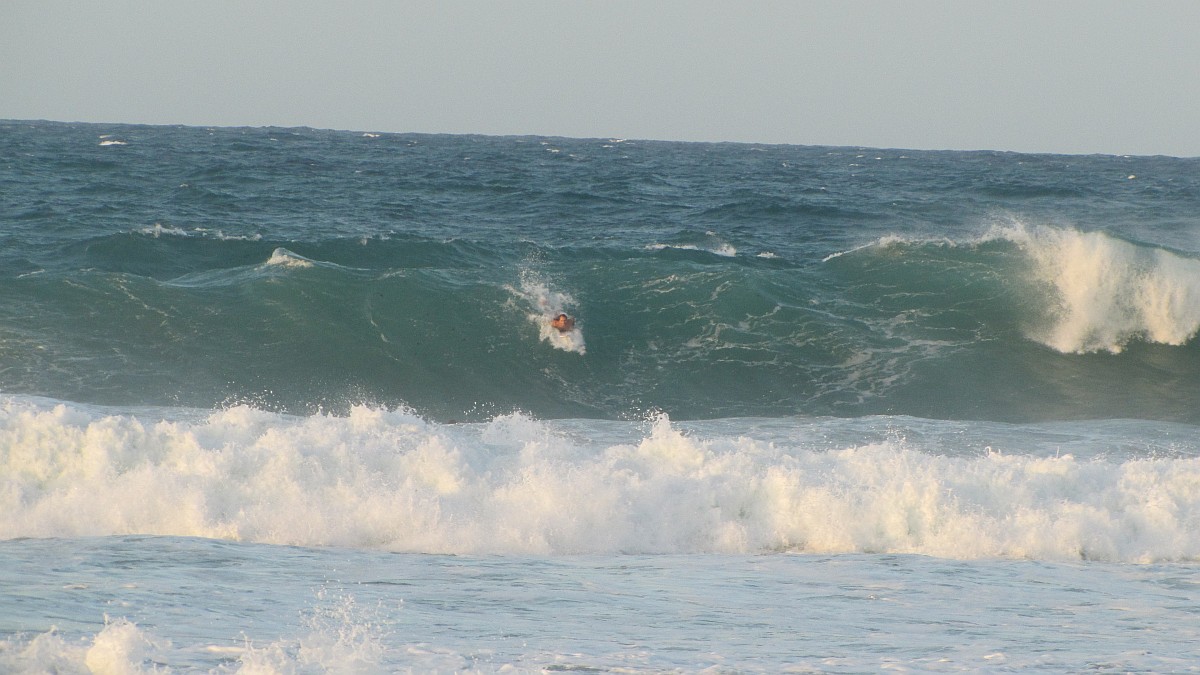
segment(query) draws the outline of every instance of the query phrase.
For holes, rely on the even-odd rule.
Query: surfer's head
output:
[[[565,332],[571,330],[574,326],[575,320],[564,313],[559,313],[549,324],[560,331]]]

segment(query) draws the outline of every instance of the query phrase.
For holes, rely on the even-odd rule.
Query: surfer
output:
[[[554,328],[561,332],[567,332],[573,329],[575,324],[575,319],[570,317],[564,313],[560,313],[555,318],[551,320],[550,325]]]

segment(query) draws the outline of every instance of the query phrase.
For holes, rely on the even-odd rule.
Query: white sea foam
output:
[[[821,262],[826,262],[867,249],[884,249],[899,245],[916,245],[924,243],[946,244],[951,243],[947,240],[943,239],[931,240],[911,239],[897,235],[886,235],[873,241],[843,251],[839,251],[828,255],[823,258]]]
[[[329,262],[312,260],[283,248],[276,248],[268,259],[261,263],[233,268],[215,268],[182,275],[164,282],[172,286],[197,288],[230,286],[288,274],[294,271],[319,267],[328,270],[337,270],[354,273],[358,270]]]
[[[289,268],[310,268],[315,265],[314,261],[299,255],[283,248],[276,248],[273,252],[271,256],[266,262],[267,265],[278,266]]]
[[[1200,329],[1200,261],[1163,249],[1134,244],[1103,233],[1048,227],[1028,227],[1019,223],[994,229],[987,237],[1007,240],[1016,244],[1032,259],[1039,280],[1053,289],[1055,306],[1050,309],[1051,323],[1033,330],[1031,337],[1063,353],[1121,352],[1130,341],[1139,340],[1170,345],[1182,345],[1193,339]]]
[[[89,640],[83,642],[67,641],[54,629],[26,640],[0,640],[0,671],[7,673],[73,673],[97,675],[131,675],[139,673],[159,672],[153,663],[156,657],[170,648],[170,644],[153,636],[124,618],[111,619],[105,617],[105,627]]]
[[[203,419],[164,419],[169,415],[119,414],[9,399],[0,411],[0,538],[149,534],[193,536],[275,544],[358,547],[411,552],[556,554],[619,553],[896,552],[955,558],[1093,559],[1132,562],[1200,559],[1200,459],[1190,457],[1115,460],[991,453],[979,448],[952,456],[926,453],[900,439],[827,446],[800,428],[767,441],[733,430],[707,437],[686,433],[663,417],[638,433],[639,423],[553,423],[506,415],[486,424],[437,425],[405,412],[356,407],[348,416],[287,417],[243,407],[214,412]],[[625,438],[612,438],[606,425],[620,425]]]
[[[300,636],[257,645],[248,640],[243,647],[211,646],[205,652],[222,654],[226,664],[208,672],[247,675],[281,675],[291,673],[388,673],[381,663],[385,650],[382,640],[382,630],[350,595],[330,599],[320,590],[315,605],[306,619]],[[84,641],[65,640],[56,628],[32,637],[0,641],[0,673],[55,673],[89,675],[127,675],[174,672],[160,664],[185,655],[187,651],[124,618],[106,618],[104,628]],[[443,655],[420,659],[410,648],[408,662],[422,670],[437,670],[448,665],[463,667],[464,659],[447,660]]]
[[[1042,287],[1040,306],[1031,309],[1040,316],[1030,318],[1027,337],[1063,353],[1121,352],[1134,340],[1177,346],[1190,342],[1200,331],[1200,260],[1154,246],[1135,244],[1098,231],[1086,232],[1071,228],[1027,225],[1015,220],[991,228],[980,238],[958,242],[943,238],[924,239],[891,235],[824,257],[823,263],[864,250],[886,250],[921,246],[970,247],[997,241],[1013,243],[1031,262],[1030,278],[1014,281],[1030,281]]]
[[[737,257],[737,248],[723,239],[714,231],[706,231],[704,237],[705,241],[701,243],[655,243],[646,245],[646,250],[664,250],[671,249],[676,250],[701,251],[724,257]]]
[[[701,251],[724,257],[736,257],[737,253],[737,248],[725,242],[717,242],[707,246],[703,246],[695,244],[667,244],[661,243],[647,244],[646,250],[665,250],[669,249],[693,251]]]
[[[529,321],[537,327],[539,338],[557,349],[584,355],[586,351],[586,345],[581,325],[577,324],[575,328],[565,332],[557,330],[550,325],[551,320],[560,313],[571,313],[577,304],[574,298],[568,293],[554,289],[551,285],[534,272],[527,270],[522,273],[519,288],[508,287],[509,291],[519,300]]]
[[[220,230],[212,230],[205,228],[194,228],[190,230],[184,229],[177,226],[165,226],[160,223],[155,223],[152,227],[141,228],[140,233],[157,238],[166,236],[177,237],[198,237],[209,238],[224,241],[261,241],[262,234],[244,235],[233,235],[227,234]]]
[[[194,232],[189,232],[181,228],[173,226],[165,226],[156,222],[153,226],[141,229],[141,233],[149,235],[155,238],[159,238],[165,236],[169,236],[186,237],[193,236]]]
[[[87,649],[84,661],[89,671],[95,675],[125,675],[129,673],[145,672],[144,664],[155,652],[165,649],[168,645],[144,633],[134,624],[125,619],[110,620],[106,617],[105,628],[95,636],[91,646]]]
[[[358,607],[351,595],[329,600],[322,590],[318,595],[318,604],[306,621],[305,634],[298,639],[281,639],[268,645],[258,646],[250,644],[239,655],[237,668],[224,670],[245,675],[302,672],[347,673],[388,673],[381,663],[385,650],[380,627]],[[416,663],[422,663],[422,659],[411,659]],[[425,666],[435,665],[426,661]]]

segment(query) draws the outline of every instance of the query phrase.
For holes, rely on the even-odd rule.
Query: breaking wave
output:
[[[1200,330],[1200,260],[1167,250],[1126,241],[1102,232],[1084,232],[1072,229],[1015,227],[1000,230],[992,235],[1015,243],[1033,261],[1038,279],[1053,289],[1053,305],[1049,308],[1050,324],[1031,335],[1040,342],[1063,353],[1082,353],[1100,351],[1119,353],[1133,340],[1176,346],[1190,342]]]
[[[124,413],[9,399],[0,414],[0,467],[7,487],[0,497],[0,539],[144,534],[190,536],[273,544],[370,548],[405,552],[550,555],[631,553],[892,552],[955,558],[1089,559],[1131,562],[1200,559],[1200,461],[1193,449],[1174,447],[1170,453],[1083,457],[1020,452],[1021,435],[1009,453],[972,443],[941,449],[894,433],[880,439],[862,431],[830,445],[838,421],[777,421],[771,438],[734,419],[681,427],[662,417],[643,422],[537,421],[521,415],[500,416],[487,423],[438,425],[407,412],[357,407],[347,416],[290,417],[241,406],[206,414],[147,410]]]

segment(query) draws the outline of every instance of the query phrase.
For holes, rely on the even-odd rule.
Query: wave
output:
[[[554,555],[603,553],[908,553],[958,559],[995,558],[1140,562],[1200,559],[1200,498],[1192,488],[1200,479],[1200,460],[1194,448],[1169,444],[1159,453],[1084,457],[1046,452],[1029,432],[990,436],[1008,451],[968,443],[954,447],[923,446],[917,424],[911,440],[888,419],[850,428],[841,420],[773,420],[774,433],[759,433],[753,421],[728,420],[682,426],[662,416],[641,422],[538,421],[522,415],[506,415],[478,424],[434,424],[407,411],[357,407],[349,415],[292,417],[241,406],[212,412],[155,410],[125,412],[9,397],[0,411],[0,470],[7,488],[0,495],[0,539],[141,534],[191,536],[272,544],[349,547],[407,552]],[[1126,442],[1117,435],[1084,443],[1119,448]]]
[[[244,400],[287,411],[344,410],[350,403],[407,404],[439,418],[462,417],[479,408],[489,414],[520,409],[542,416],[619,416],[660,405],[682,415],[731,399],[723,383],[740,379],[739,363],[763,369],[779,362],[793,346],[776,341],[791,310],[739,288],[756,273],[787,270],[788,262],[731,259],[729,267],[710,260],[664,260],[651,251],[594,248],[562,250],[526,245],[503,247],[461,240],[439,241],[409,236],[291,243],[227,237],[219,232],[156,230],[109,236],[70,247],[74,260],[35,278],[0,281],[12,303],[0,312],[0,325],[20,326],[20,335],[0,357],[5,391],[111,404],[170,403],[203,407]],[[719,353],[721,376],[699,389],[696,365]],[[548,318],[561,311],[580,315],[576,330],[562,334],[549,328]],[[594,329],[605,335],[599,350],[590,341]],[[561,362],[563,351],[585,358]],[[781,300],[793,293],[780,287]]]
[[[162,229],[102,237],[67,247],[70,261],[0,281],[7,302],[0,310],[0,368],[5,392],[113,405],[183,405],[203,408],[243,402],[286,413],[347,412],[352,405],[411,406],[430,418],[482,420],[518,410],[544,418],[625,418],[658,409],[678,419],[756,416],[901,414],[944,419],[1035,420],[1125,418],[1196,422],[1200,396],[1190,382],[1200,375],[1200,353],[1193,338],[1200,318],[1200,263],[1184,253],[1078,230],[1014,224],[968,239],[889,237],[806,261],[788,253],[770,258],[636,247],[553,247],[402,236],[288,242]],[[577,330],[564,334],[549,328],[549,318],[560,311],[578,316]]]
[[[309,269],[320,266],[330,269],[335,269],[349,274],[355,271],[330,263],[320,263],[283,248],[276,248],[266,261],[250,265],[201,271],[187,274],[157,284],[165,288],[194,289],[213,289],[252,285],[268,280],[279,280],[285,278],[289,271]]]
[[[1033,262],[1038,279],[1053,288],[1055,303],[1049,312],[1053,318],[1049,326],[1036,331],[1031,337],[1061,352],[1080,353],[1099,351],[1119,353],[1133,340],[1177,346],[1190,342],[1200,330],[1200,259],[1163,249],[1119,239],[1103,232],[1086,232],[1070,229],[1016,226],[998,229],[989,236],[1015,243]]]
[[[875,261],[900,261],[889,266],[905,291],[927,293],[938,280],[944,281],[945,307],[966,301],[989,305],[978,310],[978,315],[1010,313],[1029,339],[1066,354],[1098,352],[1121,353],[1132,341],[1178,346],[1191,342],[1200,330],[1200,258],[1156,246],[1122,239],[1105,232],[1046,226],[1031,226],[1016,220],[993,227],[981,237],[958,241],[945,238],[925,239],[889,235],[870,243],[824,257],[823,262],[841,264],[840,258],[862,256]],[[875,263],[863,276],[880,270]]]

